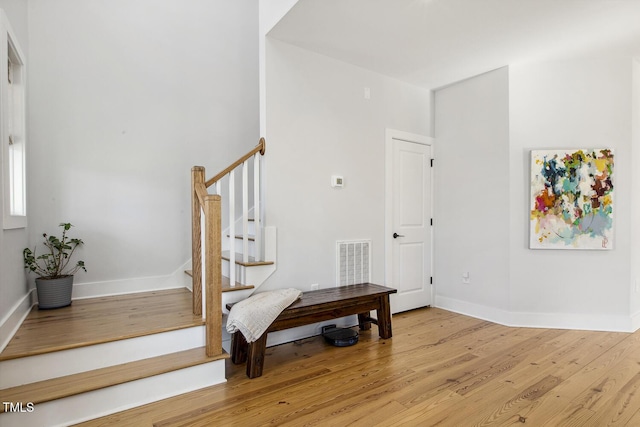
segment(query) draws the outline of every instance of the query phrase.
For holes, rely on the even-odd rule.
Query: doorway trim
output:
[[[393,188],[392,170],[393,164],[393,140],[402,140],[407,142],[430,146],[431,150],[431,158],[433,163],[435,156],[435,138],[393,129],[385,128],[385,200],[384,255],[384,274],[385,286],[389,286],[392,280],[391,274],[393,267],[392,246],[393,240],[392,236],[393,228],[393,199],[391,195]],[[434,205],[434,172],[432,167],[430,171],[431,177],[431,210],[430,215],[433,219]],[[434,234],[432,228],[430,247],[431,245],[431,277],[434,277]],[[435,301],[434,286],[433,281],[430,285],[431,301],[432,307]]]

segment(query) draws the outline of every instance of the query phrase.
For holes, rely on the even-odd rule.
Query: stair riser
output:
[[[229,261],[223,259],[222,262],[222,275],[226,277],[230,277],[229,268]],[[242,275],[243,271],[241,270],[241,266],[236,266],[236,275],[235,279],[236,283],[247,284],[241,280]]]
[[[244,268],[244,280],[249,284],[261,284],[265,282],[276,270],[275,264],[269,265],[256,266],[248,268]]]
[[[223,234],[222,245],[223,250],[229,250],[229,228],[223,230]],[[247,234],[251,236],[255,236],[255,226],[253,221],[249,221],[249,229]],[[236,224],[235,234],[238,236],[242,235],[242,225],[240,221],[237,221]],[[237,241],[242,242],[242,239],[233,239]],[[251,244],[254,242],[250,242],[250,246]],[[239,249],[241,249],[241,245],[240,247]]]
[[[236,253],[243,253],[243,240],[241,239],[235,239],[235,249]],[[255,254],[255,241],[248,241],[249,246],[249,250],[248,252],[249,256],[254,256]]]
[[[0,425],[7,427],[66,426],[135,407],[163,399],[225,382],[225,359],[183,369],[86,393],[35,405],[31,413],[6,413],[0,414]],[[26,408],[28,402],[23,402],[23,407]]]
[[[241,284],[247,284],[256,286],[256,284],[261,284],[270,276],[275,272],[276,268],[275,264],[269,265],[262,265],[246,267],[236,264],[236,276],[235,281]],[[229,277],[229,262],[225,260],[222,260],[222,272],[223,276]]]
[[[0,389],[11,387],[77,373],[125,363],[204,346],[205,342],[205,326],[194,327],[101,344],[22,358],[8,360],[0,362]]]
[[[228,311],[225,306],[230,303],[235,303],[243,300],[247,298],[252,295],[254,289],[245,289],[232,292],[226,292],[222,293],[222,305],[223,313],[228,313]],[[226,326],[226,319],[224,319],[223,326],[222,324],[224,330]]]
[[[245,285],[245,284],[249,284],[254,285],[247,280],[247,272],[252,269],[257,267],[246,267],[241,265],[235,264],[235,282]],[[222,275],[226,277],[230,277],[229,266],[229,261],[222,259]]]
[[[243,226],[242,222],[242,218],[241,216],[236,220],[235,224],[235,228],[236,234],[241,234],[242,232]],[[255,221],[248,221],[248,234],[252,234],[251,235],[255,234]],[[252,207],[249,211],[249,218],[253,218],[253,209]],[[224,231],[228,233],[228,229]]]
[[[256,266],[246,267],[236,264],[236,276],[235,281],[242,284],[255,286],[256,290],[276,269],[275,265],[277,261],[276,256],[277,236],[275,227],[264,227],[264,246],[265,250],[262,258],[274,262],[274,264],[269,266]],[[229,261],[222,259],[222,272],[223,276],[229,277]],[[230,239],[223,239],[223,250],[228,250],[228,240]],[[252,250],[248,255],[253,256]],[[225,240],[227,241],[225,247]]]

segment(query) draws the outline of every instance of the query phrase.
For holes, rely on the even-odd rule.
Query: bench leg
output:
[[[248,358],[247,362],[246,373],[249,378],[254,378],[262,376],[266,347],[267,335],[266,331],[257,341],[248,344]]]
[[[385,295],[379,298],[379,307],[377,310],[377,312],[379,336],[384,339],[392,338],[392,330],[390,309],[389,296]]]
[[[358,313],[358,320],[359,328],[361,331],[370,330],[371,328],[370,312],[367,312],[363,313]]]
[[[231,346],[231,361],[235,364],[241,364],[247,361],[247,350],[248,345],[244,336],[241,332],[236,332],[232,335]]]

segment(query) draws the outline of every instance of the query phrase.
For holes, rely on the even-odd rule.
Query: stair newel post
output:
[[[204,187],[205,177],[205,168],[197,165],[192,168],[191,180],[192,196],[192,303],[193,315],[202,316],[202,258],[201,235],[202,231],[201,220],[201,213],[202,209],[196,188],[200,186]]]
[[[236,281],[235,252],[235,168],[229,172],[229,272],[230,286],[234,288]]]
[[[256,261],[262,261],[262,243],[261,216],[260,193],[260,171],[261,153],[259,152],[254,155],[254,182],[253,186],[254,196],[254,233],[255,237],[254,244],[255,249],[254,256]]]
[[[249,188],[248,169],[249,169],[248,160],[246,160],[242,166],[242,205],[243,209],[242,218],[242,248],[243,260],[245,263],[249,261],[249,251],[248,228],[248,221],[249,199],[248,195],[249,191],[248,186]]]
[[[221,245],[222,238],[221,229],[221,197],[218,195],[207,195],[204,202],[206,243],[205,254],[206,265],[205,272],[206,276],[205,280],[206,316],[205,322],[206,328],[206,350],[207,356],[214,356],[222,353],[222,338],[220,325],[222,317],[222,300],[221,296],[222,288]]]

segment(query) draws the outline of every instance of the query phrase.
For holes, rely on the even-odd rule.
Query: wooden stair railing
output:
[[[235,286],[235,256],[234,243],[235,235],[235,170],[242,165],[242,201],[243,211],[242,215],[243,257],[245,262],[249,260],[248,211],[248,177],[249,159],[254,158],[254,196],[255,260],[261,259],[261,247],[262,235],[260,215],[260,156],[265,154],[265,139],[260,137],[258,145],[228,167],[209,180],[205,180],[205,167],[195,165],[192,169],[192,270],[193,314],[204,316],[206,329],[206,348],[207,356],[212,357],[222,353],[222,333],[220,323],[222,319],[222,240],[221,219],[222,215],[221,178],[229,176],[229,235],[234,236],[231,240],[229,265],[230,287]],[[215,184],[215,194],[209,194],[207,188]],[[204,219],[204,234],[201,226]],[[203,289],[203,269],[205,278]],[[205,301],[203,312],[203,292]]]

